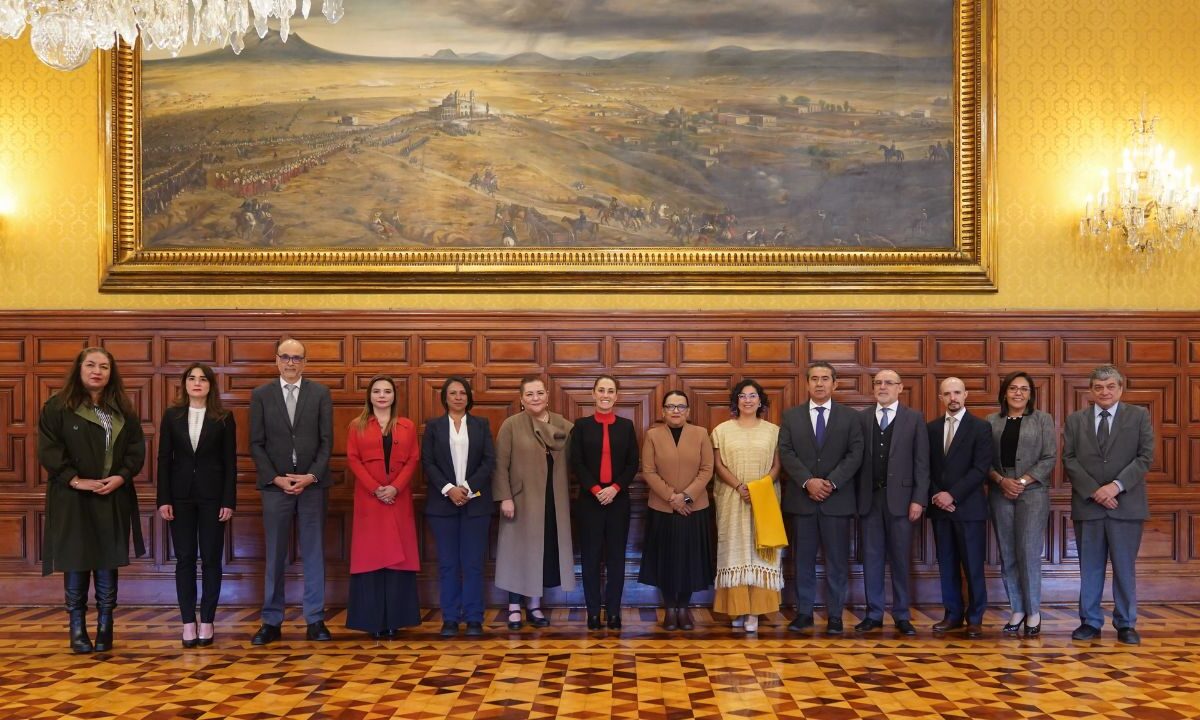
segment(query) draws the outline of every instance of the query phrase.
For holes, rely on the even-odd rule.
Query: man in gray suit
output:
[[[1064,466],[1072,485],[1072,517],[1080,561],[1080,626],[1071,633],[1074,640],[1094,640],[1100,636],[1103,619],[1101,604],[1107,562],[1112,564],[1114,605],[1113,624],[1117,629],[1120,644],[1140,645],[1140,637],[1135,628],[1137,611],[1135,564],[1148,511],[1145,477],[1153,459],[1154,437],[1149,411],[1141,407],[1120,402],[1125,382],[1120,372],[1109,364],[1092,370],[1089,390],[1093,404],[1068,416],[1064,431]]]
[[[842,614],[848,582],[851,518],[857,510],[855,480],[863,454],[863,439],[860,423],[855,411],[831,400],[837,385],[836,370],[827,362],[813,362],[807,367],[806,376],[809,400],[806,404],[789,409],[783,416],[778,445],[781,463],[789,478],[783,494],[782,510],[791,516],[793,529],[797,615],[787,629],[800,632],[814,625],[813,610],[816,592],[816,558],[819,546],[824,552],[828,613],[826,634],[841,634],[843,630]]]
[[[250,443],[263,503],[266,561],[262,624],[251,643],[263,646],[280,638],[285,602],[285,572],[294,516],[298,518],[297,531],[304,576],[303,608],[309,640],[331,640],[331,636],[324,622],[324,554],[323,542],[328,488],[331,484],[329,465],[332,446],[332,409],[329,389],[302,376],[307,354],[303,343],[286,337],[276,345],[276,363],[281,377],[253,390],[250,405]]]
[[[909,571],[913,526],[921,517],[928,501],[929,475],[929,441],[925,422],[921,413],[898,402],[904,386],[897,372],[886,368],[874,375],[873,390],[877,404],[860,412],[861,429],[866,446],[858,476],[858,513],[861,520],[864,551],[864,580],[867,605],[867,616],[854,627],[858,633],[882,628],[885,603],[885,560],[891,568],[893,597],[892,615],[899,633],[906,635],[915,635],[909,603]]]

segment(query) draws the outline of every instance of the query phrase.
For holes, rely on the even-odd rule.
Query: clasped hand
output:
[[[690,515],[692,511],[691,507],[686,502],[684,494],[680,493],[674,493],[669,500],[669,503],[673,511],[683,516]]]
[[[818,502],[822,502],[829,498],[835,489],[833,483],[826,479],[813,477],[808,480],[804,487],[811,500]]]
[[[932,496],[931,501],[935,506],[944,511],[949,512],[953,512],[957,509],[953,497],[948,491],[941,491]]]
[[[290,473],[276,477],[272,482],[284,492],[291,495],[300,495],[306,487],[316,482],[314,477],[309,474],[299,474]]]
[[[1016,500],[1025,490],[1027,486],[1021,484],[1018,479],[1006,477],[1001,477],[999,482],[1000,488],[1005,498],[1009,500]]]
[[[74,478],[73,482],[69,483],[74,489],[82,491],[89,491],[99,495],[106,495],[111,493],[124,484],[125,480],[123,476],[117,475],[113,475],[102,479],[92,479]]]
[[[1116,484],[1111,482],[1101,486],[1092,494],[1091,499],[1103,507],[1109,510],[1114,510],[1118,508],[1119,504],[1117,497],[1120,491]]]
[[[398,491],[395,487],[388,485],[377,487],[374,493],[376,498],[385,504],[390,505],[394,503]]]

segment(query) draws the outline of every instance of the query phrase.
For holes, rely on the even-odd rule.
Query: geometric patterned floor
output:
[[[657,628],[653,609],[626,609],[622,633],[587,633],[581,610],[552,610],[552,628],[508,633],[502,611],[490,612],[483,640],[441,640],[439,613],[430,610],[422,626],[393,641],[377,641],[345,629],[342,610],[326,619],[336,639],[329,643],[305,643],[301,621],[290,610],[284,640],[262,649],[248,644],[257,623],[258,609],[221,609],[216,644],[209,648],[185,650],[178,645],[174,612],[164,608],[117,608],[116,648],[112,653],[76,656],[66,647],[66,613],[60,608],[0,608],[0,719],[56,718],[152,720],[185,718],[290,719],[465,718],[848,718],[1138,718],[1200,718],[1200,607],[1140,607],[1141,647],[1118,646],[1110,626],[1099,643],[1073,643],[1068,635],[1078,622],[1073,608],[1046,609],[1042,637],[1032,640],[1003,638],[998,631],[1006,616],[989,611],[981,641],[954,634],[936,639],[928,629],[941,612],[916,613],[917,637],[904,639],[888,627],[867,637],[790,634],[779,612],[763,622],[757,638],[748,638],[702,610],[696,610],[697,631],[667,633]]]

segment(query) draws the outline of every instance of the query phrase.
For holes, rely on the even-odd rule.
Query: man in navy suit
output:
[[[781,464],[788,478],[783,494],[782,510],[792,519],[797,615],[787,629],[800,632],[814,625],[813,610],[816,592],[816,559],[819,547],[824,553],[828,614],[826,634],[837,635],[843,632],[842,614],[848,583],[851,520],[857,508],[855,486],[864,445],[859,418],[852,408],[831,401],[837,385],[836,370],[827,362],[812,362],[806,370],[808,402],[788,410],[783,416],[778,445]]]
[[[954,376],[942,381],[938,393],[946,413],[927,424],[931,463],[929,514],[933,524],[945,617],[931,628],[937,633],[961,628],[966,622],[968,638],[982,637],[982,621],[987,602],[984,571],[988,507],[984,489],[993,455],[993,438],[990,424],[966,411],[965,405],[968,395],[964,382]],[[965,574],[969,601],[964,607],[962,579]]]
[[[301,377],[306,363],[306,347],[296,339],[284,338],[275,347],[278,377],[255,389],[250,396],[250,447],[263,504],[266,558],[262,624],[251,643],[263,646],[280,638],[284,609],[284,575],[294,519],[304,574],[303,612],[307,624],[306,637],[310,640],[326,641],[332,639],[324,619],[324,533],[328,488],[332,483],[329,467],[333,436],[331,395],[326,386]]]

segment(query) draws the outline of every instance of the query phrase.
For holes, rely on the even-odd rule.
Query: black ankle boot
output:
[[[74,653],[88,653],[93,652],[93,645],[86,628],[87,591],[90,578],[89,572],[64,572],[64,586],[66,607],[69,614],[70,647]]]
[[[93,652],[94,648],[92,641],[88,634],[86,626],[86,618],[84,610],[71,611],[69,628],[70,634],[70,644],[71,648],[74,653],[89,653]]]
[[[95,589],[98,612],[96,639],[94,647],[96,652],[106,652],[111,650],[113,646],[113,611],[116,606],[117,586],[117,573],[116,569],[95,571]]]

